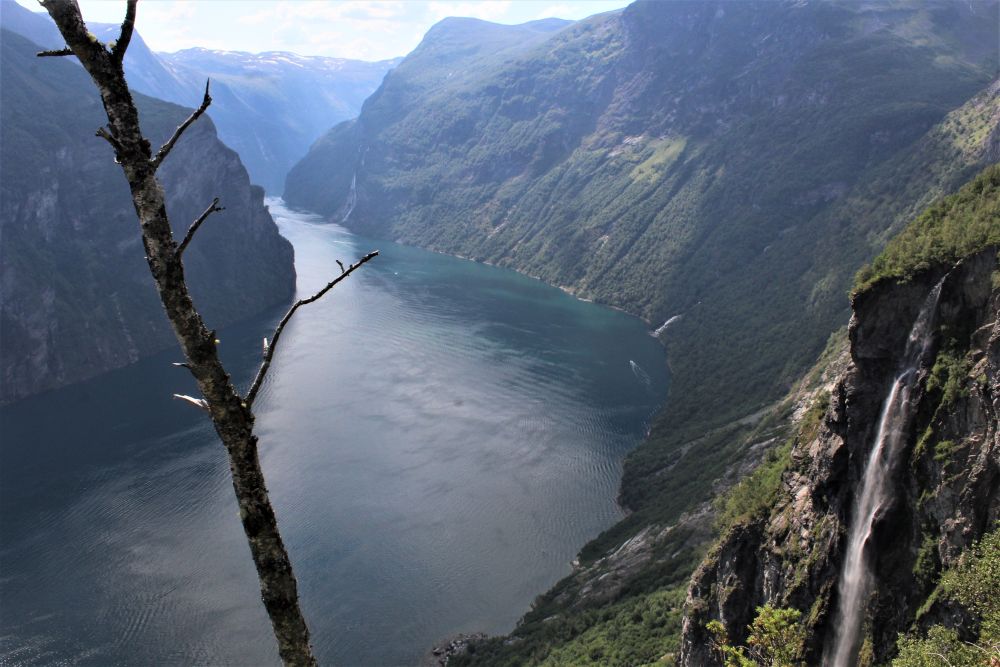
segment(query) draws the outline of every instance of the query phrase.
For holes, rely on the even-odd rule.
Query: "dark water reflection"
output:
[[[507,632],[536,595],[566,573],[578,547],[621,516],[613,501],[623,454],[637,443],[666,392],[665,355],[638,320],[576,300],[515,273],[352,235],[274,205],[283,233],[295,244],[300,292],[311,293],[337,271],[334,259],[349,260],[376,246],[384,253],[323,300],[302,310],[286,330],[272,372],[257,401],[262,460],[321,662],[339,664],[413,664],[435,639],[461,631]],[[0,412],[0,664],[267,664],[277,660],[231,491],[225,455],[201,413],[169,397],[194,390],[170,352],[92,381],[17,404]],[[251,377],[261,341],[283,312],[279,309],[221,333],[223,355],[242,383]]]

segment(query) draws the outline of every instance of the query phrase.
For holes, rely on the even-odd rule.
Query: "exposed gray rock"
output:
[[[758,606],[769,604],[802,610],[809,633],[807,663],[817,665],[832,629],[837,580],[842,563],[847,522],[883,404],[912,322],[930,289],[944,276],[938,311],[936,346],[960,351],[967,366],[958,391],[949,405],[940,388],[927,385],[927,368],[911,399],[916,417],[906,444],[905,461],[892,481],[897,501],[879,512],[874,533],[874,573],[879,584],[867,608],[867,638],[876,664],[892,656],[898,634],[918,622],[962,623],[953,610],[932,604],[920,620],[916,612],[931,591],[936,575],[1000,519],[1000,290],[992,279],[998,267],[997,248],[990,248],[951,266],[933,267],[903,285],[884,281],[856,298],[850,330],[852,362],[837,384],[817,437],[795,444],[791,469],[785,473],[781,498],[769,515],[734,526],[711,551],[694,575],[688,594],[680,663],[686,666],[721,664],[704,625],[713,618],[722,621],[732,642],[743,643]]]

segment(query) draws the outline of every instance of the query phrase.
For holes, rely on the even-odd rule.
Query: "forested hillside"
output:
[[[449,665],[603,665],[678,664],[694,666],[725,665],[721,644],[767,665],[780,641],[785,665],[819,665],[836,636],[838,589],[852,513],[887,396],[915,318],[932,290],[941,289],[929,352],[910,400],[913,423],[904,425],[901,449],[887,480],[890,499],[876,515],[869,560],[877,585],[865,606],[860,663],[916,667],[937,654],[957,665],[979,665],[1000,643],[996,594],[1000,587],[995,548],[1000,517],[1000,442],[998,360],[1000,356],[1000,166],[992,165],[955,194],[935,202],[900,233],[858,277],[851,324],[835,333],[814,366],[785,398],[755,421],[728,430],[722,435],[742,451],[714,484],[715,500],[695,506],[674,523],[648,522],[636,536],[592,562],[575,567],[573,574],[539,599],[510,637],[477,642]],[[712,442],[720,434],[709,432],[702,442]],[[701,560],[689,584],[687,574]]]

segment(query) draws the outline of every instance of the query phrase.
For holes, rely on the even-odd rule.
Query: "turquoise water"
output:
[[[623,455],[640,441],[667,391],[665,354],[639,320],[571,298],[558,290],[509,271],[357,236],[271,203],[282,232],[295,245],[300,297],[314,291],[339,271],[334,260],[350,261],[377,247],[383,254],[320,301],[302,309],[286,329],[257,405],[262,462],[321,662],[341,664],[414,664],[433,642],[461,631],[507,632],[539,593],[570,571],[570,562],[581,545],[622,516],[614,501]],[[232,496],[225,456],[203,414],[169,397],[194,391],[185,373],[168,366],[178,353],[169,352],[93,380],[0,410],[0,662],[7,664],[271,664],[278,660]],[[219,333],[225,360],[244,387],[258,362],[260,342],[284,312],[281,308]]]

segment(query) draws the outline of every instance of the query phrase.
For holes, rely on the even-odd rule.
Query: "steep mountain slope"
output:
[[[458,149],[476,131],[475,112],[490,113],[499,90],[482,91],[483,80],[504,69],[569,25],[567,21],[548,19],[515,26],[500,25],[469,18],[448,18],[433,26],[417,48],[404,59],[363,106],[364,118],[338,125],[319,140],[290,174],[286,183],[286,196],[298,204],[331,215],[347,216],[356,203],[352,195],[359,194],[364,202],[358,214],[368,205],[369,194],[377,195],[366,186],[353,188],[355,172],[365,164],[370,146],[366,128],[370,125],[391,132],[398,174],[413,174],[407,186],[423,188],[429,194],[433,178],[447,176],[450,169],[462,168],[465,157]],[[413,171],[424,165],[436,172],[429,177]],[[415,196],[405,204],[415,207],[429,203]],[[373,227],[375,218],[365,215],[365,228]],[[448,188],[455,180],[451,178],[440,184]],[[370,171],[361,168],[363,179]]]
[[[201,101],[206,79],[212,78],[213,105],[208,112],[215,122],[222,141],[238,152],[254,182],[275,194],[281,193],[287,171],[331,125],[356,116],[364,100],[377,88],[385,74],[398,60],[374,62],[322,57],[304,57],[283,53],[249,53],[189,49],[170,54],[152,53],[139,34],[142,25],[140,8],[139,30],[134,36],[125,60],[127,76],[133,89],[147,95],[186,106],[197,106]],[[30,12],[12,0],[0,0],[0,25],[48,48],[59,46],[63,41],[47,14]],[[95,33],[102,41],[115,39],[121,26],[108,24],[91,24]]]
[[[671,320],[660,332],[670,351],[673,393],[649,440],[627,460],[621,498],[634,514],[582,553],[586,562],[619,545],[653,521],[673,522],[692,503],[709,498],[712,482],[741,455],[740,440],[729,435],[746,417],[779,399],[821,350],[828,336],[847,316],[844,298],[854,271],[933,198],[952,189],[1000,154],[1000,112],[996,89],[998,3],[646,2],[640,1],[617,13],[597,16],[513,47],[478,48],[476,31],[510,35],[525,28],[447,21],[437,26],[365,104],[358,119],[333,128],[289,174],[285,197],[291,204],[322,212],[359,231],[515,268],[595,300],[626,309],[655,324]]]
[[[670,350],[673,394],[646,442],[627,459],[621,495],[631,515],[584,548],[574,574],[543,595],[510,638],[480,644],[472,663],[637,664],[676,650],[686,579],[711,533],[711,495],[733,482],[775,442],[787,442],[800,430],[785,410],[770,411],[849,314],[845,297],[854,272],[933,199],[958,187],[985,164],[1000,159],[1000,87],[996,84],[998,4],[920,3],[637,3],[620,13],[598,16],[563,29],[530,49],[490,57],[462,44],[456,24],[443,24],[385,80],[356,121],[333,128],[288,176],[286,200],[324,213],[356,230],[509,266],[669,326],[658,331]],[[780,479],[780,464],[769,459],[768,482]],[[769,506],[774,484],[752,505]]]
[[[1000,186],[1000,166],[993,166],[954,196],[935,205],[901,235],[873,265],[874,276],[853,297],[850,364],[834,387],[821,424],[812,437],[800,437],[791,452],[775,499],[734,520],[696,573],[687,598],[681,665],[722,664],[706,627],[709,619],[720,619],[733,643],[743,643],[757,607],[768,604],[800,610],[807,633],[803,658],[807,664],[817,664],[842,623],[834,613],[846,589],[837,583],[845,564],[849,530],[860,520],[855,507],[877,435],[889,417],[890,390],[901,368],[908,335],[921,309],[932,308],[926,358],[918,368],[914,388],[905,400],[907,418],[892,424],[901,437],[897,463],[886,457],[888,500],[878,508],[864,554],[876,582],[862,598],[861,664],[883,664],[894,656],[898,634],[912,629],[918,637],[935,625],[956,633],[954,647],[962,647],[959,640],[1000,644],[996,617],[988,629],[974,606],[956,604],[939,588],[942,570],[955,566],[975,543],[1000,524]],[[998,590],[1000,570],[983,572],[982,590]]]
[[[15,34],[3,30],[0,56],[4,93],[0,114],[0,289],[0,401],[4,402],[83,379],[125,364],[175,343],[146,266],[128,187],[107,145],[93,134],[106,120],[96,92],[83,69],[65,59],[40,59],[35,56],[40,47]],[[210,326],[220,327],[290,298],[295,284],[291,245],[280,236],[263,202],[263,190],[251,184],[238,156],[219,142],[210,119],[191,126],[160,171],[167,195],[168,213],[181,234],[217,195],[226,209],[210,218],[184,256],[192,293]],[[145,130],[154,145],[164,140],[191,111],[156,99],[136,96]]]

